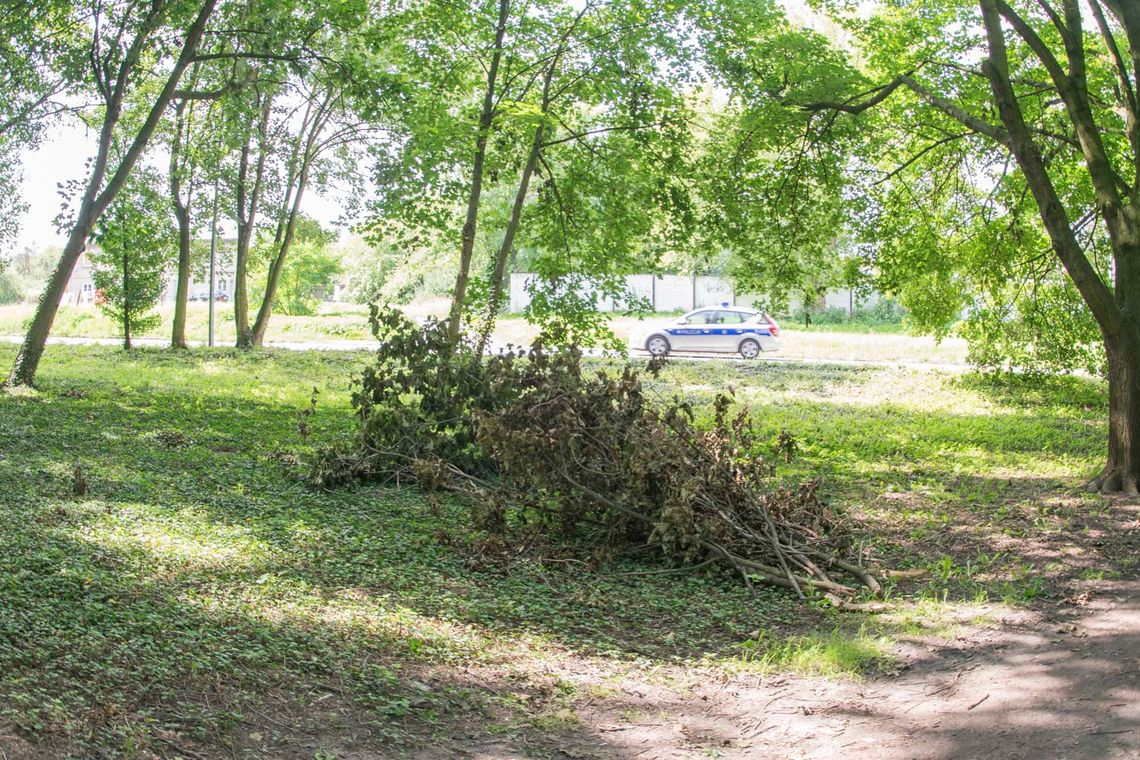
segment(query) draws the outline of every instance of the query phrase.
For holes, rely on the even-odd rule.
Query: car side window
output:
[[[746,316],[743,312],[729,311],[722,311],[718,313],[719,318],[717,323],[726,324],[739,324],[744,322]]]
[[[703,311],[692,315],[687,321],[688,324],[710,324],[714,323],[715,317],[715,312],[709,311]]]

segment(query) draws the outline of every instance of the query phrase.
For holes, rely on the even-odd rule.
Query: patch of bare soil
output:
[[[668,758],[722,757],[727,758],[875,758],[879,760],[985,758],[1140,758],[1140,583],[1100,584],[1093,599],[1074,613],[1059,618],[1037,613],[1020,615],[975,629],[941,645],[912,642],[900,655],[900,665],[890,674],[861,683],[799,678],[737,678],[703,683],[684,695],[636,684],[625,685],[621,701],[596,706],[584,716],[594,733],[605,740],[609,757]]]
[[[412,756],[490,759],[532,757],[593,758],[869,758],[889,760],[1140,758],[1140,583],[1135,572],[1140,551],[1140,512],[1135,505],[1119,504],[1094,516],[1075,503],[1054,506],[1055,530],[1042,530],[1040,521],[1011,539],[1007,525],[960,524],[961,530],[941,535],[934,546],[908,548],[935,557],[948,550],[959,565],[983,546],[1033,570],[1041,578],[1041,596],[1015,608],[991,603],[983,623],[962,624],[951,639],[901,638],[893,670],[861,682],[785,676],[728,676],[710,671],[700,675],[680,667],[622,670],[566,655],[550,662],[551,674],[598,696],[574,700],[572,713],[555,727],[537,721],[495,734],[475,723]],[[468,670],[470,680],[497,694],[516,687],[500,672]],[[520,695],[530,716],[553,714],[541,686]],[[1009,501],[1034,502],[1046,494],[1018,491]]]

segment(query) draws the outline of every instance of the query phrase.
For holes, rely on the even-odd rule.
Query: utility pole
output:
[[[211,234],[208,296],[209,300],[208,305],[208,347],[214,347],[215,318],[215,277],[217,246],[219,202],[218,198],[219,192],[219,178],[215,180]]]

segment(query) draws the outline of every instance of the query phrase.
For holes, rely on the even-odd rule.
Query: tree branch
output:
[[[1008,133],[1002,128],[966,111],[952,102],[935,94],[909,76],[905,76],[902,81],[908,88],[931,105],[976,132],[987,136],[1006,147],[1010,145]]]
[[[917,153],[873,183],[876,186],[888,181],[918,161],[924,156],[939,147],[977,134],[973,130],[965,132],[952,134],[928,144]]]
[[[589,136],[617,131],[635,131],[643,129],[649,129],[663,126],[667,124],[667,120],[647,124],[611,126],[588,130],[578,133],[569,135],[565,137],[544,142],[541,147],[545,148],[581,139]]]
[[[885,100],[907,80],[915,72],[911,71],[896,77],[887,83],[850,97],[844,101],[823,101],[799,105],[802,110],[810,112],[835,111],[853,114],[857,114],[872,108]]]
[[[1120,49],[1105,16],[1099,0],[1088,0],[1100,33],[1112,60],[1121,89],[1121,93],[1126,113],[1126,130],[1133,153],[1136,185],[1140,187],[1140,128],[1138,128],[1138,111],[1137,96],[1126,64]]]

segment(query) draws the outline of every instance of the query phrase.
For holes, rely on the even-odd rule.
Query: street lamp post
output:
[[[209,298],[208,311],[209,315],[208,326],[208,347],[214,347],[215,315],[215,272],[216,264],[218,213],[219,209],[218,200],[218,180],[216,179],[214,188],[213,215],[211,231],[208,298]]]

